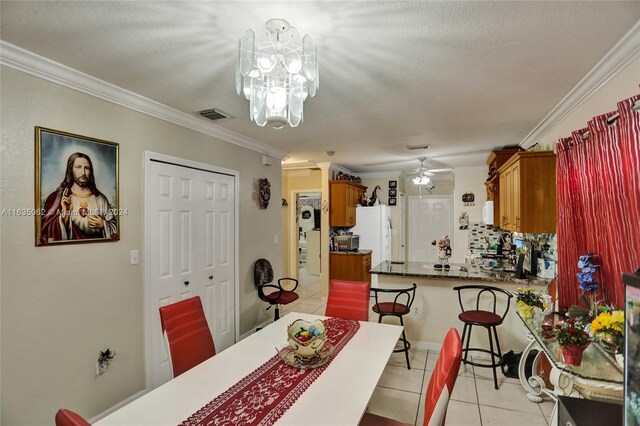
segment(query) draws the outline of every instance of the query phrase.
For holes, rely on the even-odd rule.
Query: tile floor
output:
[[[540,404],[534,404],[528,400],[518,380],[504,377],[500,372],[498,376],[499,390],[494,390],[491,370],[462,364],[448,407],[446,421],[446,425],[481,426],[490,425],[543,426],[548,424],[554,404],[547,400]],[[397,353],[392,355],[369,404],[368,411],[409,424],[423,425],[424,405],[426,389],[439,352],[411,349],[410,358],[412,369],[407,371],[404,353]],[[320,277],[306,275],[305,271],[301,268],[298,292],[300,297],[297,301],[282,308],[282,316],[291,311],[324,315],[326,304],[322,301],[320,291]],[[377,317],[373,312],[369,321],[377,321]]]

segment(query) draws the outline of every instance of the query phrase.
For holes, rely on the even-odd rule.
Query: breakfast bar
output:
[[[407,315],[405,321],[408,337],[416,347],[434,348],[443,340],[449,327],[454,326],[462,333],[462,323],[458,318],[460,311],[457,294],[453,287],[468,284],[479,284],[501,288],[513,293],[519,288],[530,286],[537,290],[545,291],[550,280],[537,277],[518,279],[511,273],[495,270],[487,270],[475,265],[450,263],[450,269],[435,269],[433,263],[423,262],[408,262],[400,263],[385,261],[373,267],[370,274],[377,274],[379,288],[408,288],[415,282],[418,286],[411,314]],[[529,342],[526,338],[526,333],[512,306],[499,330],[501,344],[503,353],[512,350],[519,353]],[[489,341],[483,333],[474,333],[470,345],[487,347]]]

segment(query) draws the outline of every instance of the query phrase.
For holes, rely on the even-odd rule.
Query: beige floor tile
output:
[[[538,404],[538,406],[541,412],[545,417],[548,423],[548,421],[549,421],[554,408],[556,404],[555,402],[547,399],[544,400],[544,401]]]
[[[410,424],[415,424],[420,398],[420,394],[377,386],[369,402],[367,411],[372,413],[402,422]]]
[[[292,309],[288,312],[292,312],[307,313],[312,314],[322,306],[322,304],[308,303],[305,301],[303,301],[298,304]]]
[[[319,288],[318,290],[314,288],[310,287],[305,287],[301,289],[299,287],[296,291],[296,292],[299,296],[299,298],[303,300],[312,296],[319,295],[320,293]]]
[[[326,304],[324,304],[320,306],[313,312],[313,314],[318,315],[325,315],[326,308]]]
[[[484,368],[475,366],[473,370],[477,379],[481,379],[493,381],[493,372],[491,368]],[[497,366],[496,371],[498,385],[500,386],[504,383],[508,383],[520,385],[519,379],[511,378],[504,376],[501,369]]]
[[[409,357],[411,369],[415,369],[424,370],[427,358],[427,351],[415,349],[409,349]],[[388,364],[402,367],[406,368],[406,358],[404,352],[400,352],[396,353],[393,353],[390,358]]]
[[[448,404],[445,426],[481,426],[481,423],[478,405],[452,400],[450,400]],[[423,397],[420,402],[416,424],[422,426],[424,419],[424,408],[426,399]]]
[[[536,403],[532,403],[526,396],[526,393],[520,384],[505,383],[501,384],[499,390],[495,390],[493,381],[480,379],[477,379],[476,382],[478,394],[479,402],[482,405],[513,410],[540,415],[540,410]]]
[[[536,414],[528,413],[493,407],[482,405],[480,405],[480,412],[483,426],[491,425],[492,426],[506,425],[513,426],[546,426],[547,424],[544,416],[540,413]]]
[[[427,360],[426,366],[426,370],[433,371],[437,362],[440,352],[430,350]],[[470,377],[474,377],[474,369],[472,365],[466,364],[461,363],[458,374],[459,375]]]
[[[451,399],[458,401],[476,404],[478,403],[478,396],[476,388],[475,379],[472,377],[462,376],[458,376],[455,383],[453,392]],[[430,380],[432,372],[427,370],[425,373],[424,384],[421,392],[426,394],[427,387]]]
[[[318,306],[322,305],[326,303],[326,301],[323,301],[320,293],[319,292],[311,296],[303,299],[301,303],[312,304]]]
[[[416,369],[409,370],[404,366],[387,365],[378,383],[378,386],[411,392],[419,394],[422,388],[423,376],[424,371]]]

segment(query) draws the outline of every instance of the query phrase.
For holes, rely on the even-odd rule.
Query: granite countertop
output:
[[[545,285],[551,280],[538,277],[530,277],[526,279],[516,279],[514,273],[509,273],[497,270],[486,270],[476,265],[460,264],[450,263],[450,270],[442,269],[440,270],[433,267],[434,263],[422,262],[404,262],[404,264],[393,263],[390,261],[384,261],[370,270],[371,274],[398,276],[404,276],[421,277],[445,279],[470,280],[511,283],[523,285],[529,284],[540,285]]]
[[[356,251],[331,251],[330,254],[352,255],[357,255],[361,256],[366,255],[372,253],[372,250],[358,250]]]

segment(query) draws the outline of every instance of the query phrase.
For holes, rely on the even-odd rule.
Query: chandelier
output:
[[[239,42],[239,46],[236,73],[236,90],[239,96],[242,92],[246,99],[250,101],[250,119],[260,126],[270,125],[275,129],[281,129],[287,124],[294,128],[303,121],[303,103],[308,96],[314,97],[319,86],[317,55],[316,46],[309,35],[301,37],[297,30],[284,19],[270,19],[265,24],[265,29],[256,35],[252,29],[247,30]]]

